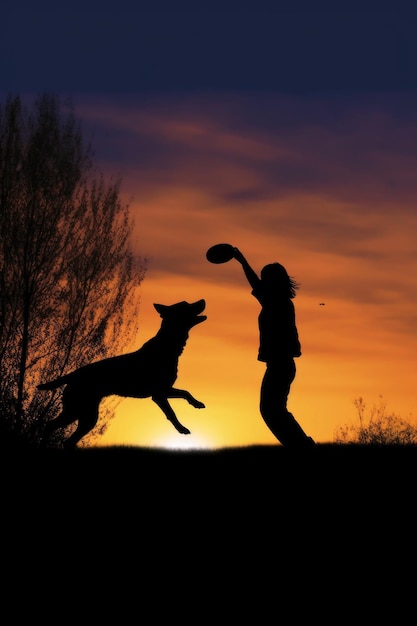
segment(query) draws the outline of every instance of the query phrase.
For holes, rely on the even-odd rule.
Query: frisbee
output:
[[[211,263],[217,264],[224,263],[231,260],[234,255],[234,249],[232,245],[227,243],[220,243],[212,246],[207,250],[206,255],[207,260]]]

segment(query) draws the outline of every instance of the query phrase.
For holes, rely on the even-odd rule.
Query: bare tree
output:
[[[146,261],[134,255],[130,246],[132,224],[128,207],[120,202],[120,180],[107,182],[93,169],[91,145],[85,143],[71,103],[62,106],[57,96],[47,93],[38,96],[31,108],[26,107],[19,96],[8,96],[4,106],[0,106],[0,433],[30,444],[38,444],[45,421],[54,418],[59,410],[60,396],[36,392],[36,384],[120,350],[136,335],[139,303],[138,288],[145,276]]]

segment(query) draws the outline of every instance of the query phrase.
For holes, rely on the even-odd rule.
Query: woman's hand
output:
[[[234,247],[233,250],[233,255],[236,260],[241,263],[245,262],[245,259],[243,255],[237,247]]]

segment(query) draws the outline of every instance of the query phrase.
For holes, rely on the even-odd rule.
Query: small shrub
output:
[[[367,411],[367,406],[362,397],[355,399],[354,404],[358,413],[358,422],[351,425],[346,425],[339,427],[334,436],[334,443],[340,444],[381,445],[417,445],[417,427],[394,413],[386,413],[386,404],[380,395],[380,402],[378,406],[374,406]]]

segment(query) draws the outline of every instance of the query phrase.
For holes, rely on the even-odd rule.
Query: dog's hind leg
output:
[[[99,416],[99,402],[91,403],[89,406],[83,407],[78,416],[78,423],[75,431],[64,441],[64,448],[67,449],[75,448],[79,441],[92,430],[96,426]]]
[[[47,445],[49,439],[53,432],[58,429],[67,427],[75,421],[76,417],[69,411],[64,408],[60,414],[56,418],[49,421],[45,424],[43,430],[43,434],[42,441],[43,445]]]
[[[152,399],[160,408],[179,433],[184,434],[190,434],[190,430],[181,424],[175,414],[166,397],[164,396],[157,396],[153,395]],[[181,396],[171,396],[174,397],[183,397]]]

